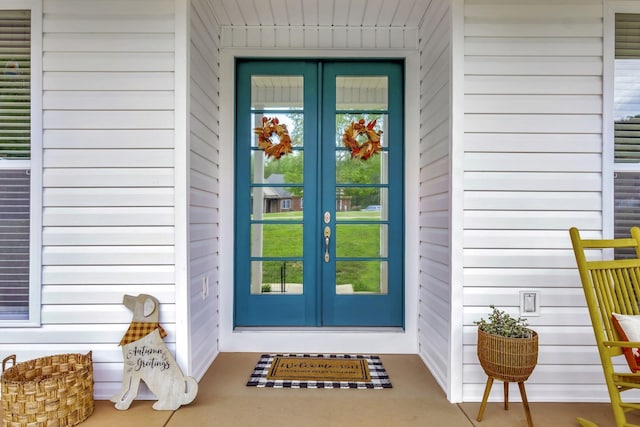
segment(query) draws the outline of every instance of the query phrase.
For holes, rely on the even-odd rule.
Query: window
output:
[[[39,214],[35,217],[33,213],[41,204],[33,188],[40,188],[40,158],[39,151],[41,134],[40,101],[40,97],[41,8],[40,3],[35,1],[20,2],[0,0],[0,325],[24,325],[39,323],[40,289],[40,261]]]
[[[281,207],[280,205],[281,210],[290,210],[291,208],[291,199],[282,199],[281,202]]]
[[[640,13],[614,13],[613,62],[613,151],[614,237],[628,237],[630,227],[640,224]],[[616,250],[616,259],[636,256],[631,250]]]

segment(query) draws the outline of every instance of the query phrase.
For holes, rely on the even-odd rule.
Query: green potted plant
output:
[[[530,375],[536,366],[538,353],[538,336],[536,332],[529,328],[525,318],[515,318],[491,305],[492,311],[486,320],[482,318],[474,323],[478,325],[478,357],[481,365],[487,375],[503,381],[516,382],[524,382]]]

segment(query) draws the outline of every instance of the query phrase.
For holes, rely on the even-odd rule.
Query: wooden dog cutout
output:
[[[158,399],[152,406],[154,410],[175,410],[184,404],[188,404],[195,399],[198,388],[198,384],[194,377],[184,376],[172,355],[168,350],[163,340],[166,333],[159,324],[159,304],[157,299],[149,295],[141,294],[136,297],[125,294],[123,301],[124,305],[133,312],[132,322],[127,332],[120,343],[122,347],[124,363],[122,386],[121,391],[110,399],[118,410],[126,410],[138,394],[141,379]]]

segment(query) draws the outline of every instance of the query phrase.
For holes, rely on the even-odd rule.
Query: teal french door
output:
[[[291,326],[402,327],[404,316],[403,250],[404,246],[403,93],[403,63],[394,61],[263,60],[237,60],[236,70],[234,322],[236,326]]]

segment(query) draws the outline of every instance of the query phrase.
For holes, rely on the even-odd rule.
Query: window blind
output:
[[[630,228],[634,226],[640,226],[640,171],[635,172],[617,172],[614,176],[614,236],[617,238],[628,238],[630,234]],[[616,258],[636,258],[635,250],[631,248],[615,249]]]
[[[616,27],[615,32],[615,57],[618,59],[636,59],[640,58],[640,14],[620,13],[615,14],[615,23]]]
[[[21,314],[28,314],[29,300],[29,233],[30,223],[29,216],[30,194],[30,176],[28,170],[12,169],[0,169],[0,315]]]
[[[622,14],[615,14],[615,95],[614,128],[615,162],[620,163],[633,163],[640,162],[640,43],[640,14]]]
[[[30,98],[31,86],[31,32],[30,11],[16,10],[0,10],[0,159],[5,159],[0,164],[0,319],[28,319],[29,309],[30,186],[30,170],[25,168],[24,160],[30,160],[31,124]],[[20,168],[11,160],[22,160]]]
[[[0,158],[30,158],[30,40],[31,32],[30,11],[14,10],[0,10],[0,124]]]

